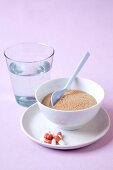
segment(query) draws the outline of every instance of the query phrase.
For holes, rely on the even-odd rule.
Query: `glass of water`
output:
[[[45,44],[39,43],[21,43],[14,46],[7,48],[4,53],[8,67],[12,84],[13,89],[16,100],[20,105],[28,107],[29,106],[36,102],[35,95],[35,91],[38,86],[45,81],[49,80],[50,78],[50,74],[52,66],[54,53],[54,49]]]

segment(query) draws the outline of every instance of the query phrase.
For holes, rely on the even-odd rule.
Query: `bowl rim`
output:
[[[84,109],[74,110],[59,110],[48,107],[44,105],[37,99],[37,95],[36,95],[39,88],[42,88],[40,87],[52,81],[58,80],[61,79],[68,79],[68,77],[62,77],[49,80],[43,83],[36,89],[35,93],[35,97],[38,105],[40,105],[46,109],[49,110],[57,112],[64,112],[62,113],[67,112],[76,113],[74,112],[78,113],[77,112],[87,111],[96,107],[101,104],[104,98],[105,94],[104,90],[102,86],[96,82],[90,79],[85,78],[81,77],[77,76],[79,77],[76,77],[76,78],[84,80],[89,81],[96,84],[96,85],[100,87],[103,92],[102,100],[95,105],[92,106]]]

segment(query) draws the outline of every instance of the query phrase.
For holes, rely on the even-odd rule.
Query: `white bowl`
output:
[[[35,95],[39,108],[44,116],[49,120],[54,123],[60,128],[66,130],[72,130],[81,128],[84,125],[94,118],[99,111],[102,102],[104,98],[104,91],[102,87],[95,82],[90,80],[78,77],[73,82],[70,87],[70,89],[74,89],[83,91],[88,93],[94,97],[96,99],[97,103],[97,104],[89,108],[78,110],[66,111],[53,109],[46,106],[41,103],[44,97],[50,93],[57,90],[62,89],[65,85],[68,79],[69,78],[62,78],[51,80],[47,82],[46,82],[39,87],[38,88],[36,91]]]

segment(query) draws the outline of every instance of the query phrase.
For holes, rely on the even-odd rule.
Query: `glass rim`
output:
[[[4,56],[8,59],[16,62],[25,63],[34,63],[44,61],[50,58],[54,55],[55,51],[54,48],[44,43],[38,42],[20,42],[22,43],[18,43],[14,45],[7,47],[4,51]],[[23,44],[34,44],[41,45],[47,47],[48,47],[52,50],[52,54],[47,57],[45,57],[45,58],[40,60],[26,61],[17,60],[13,59],[10,57],[8,57],[6,53],[7,51],[8,50],[17,46],[22,45]]]

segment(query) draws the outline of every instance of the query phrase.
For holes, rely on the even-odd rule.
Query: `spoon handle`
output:
[[[68,88],[71,84],[73,80],[74,80],[81,69],[83,65],[84,65],[88,58],[89,58],[90,54],[88,51],[84,57],[83,57],[78,65],[71,76],[63,89],[63,90],[68,89]]]

